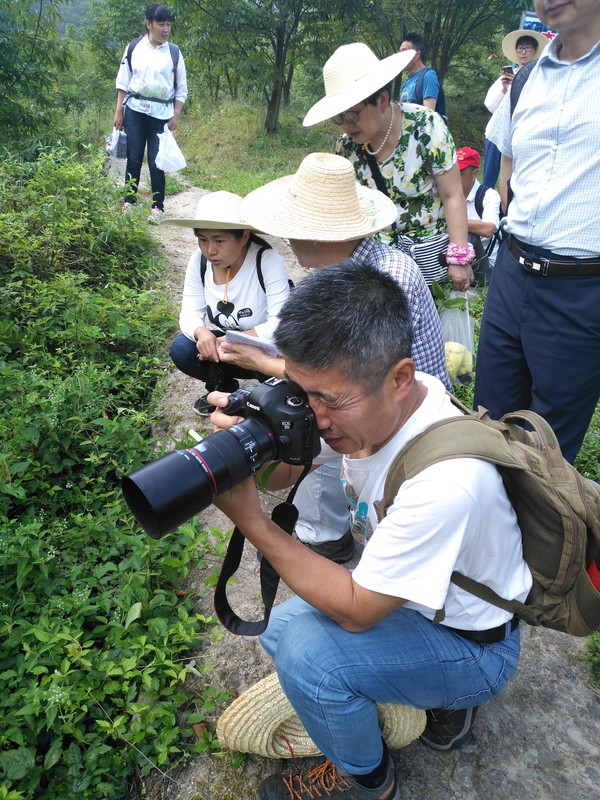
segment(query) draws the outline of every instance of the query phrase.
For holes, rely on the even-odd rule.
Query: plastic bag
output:
[[[160,169],[166,172],[175,172],[186,166],[186,161],[179,147],[176,142],[173,134],[169,129],[167,123],[162,134],[158,134],[159,142],[159,149],[156,158],[156,166]]]
[[[112,134],[107,135],[105,138],[105,143],[108,154],[120,159],[125,159],[127,156],[127,140],[126,133],[122,130],[118,130],[117,128],[113,128]]]
[[[466,385],[472,381],[474,346],[474,321],[470,315],[467,295],[461,292],[451,291],[439,311],[440,320],[445,342],[445,350],[447,369],[452,382],[459,385]]]

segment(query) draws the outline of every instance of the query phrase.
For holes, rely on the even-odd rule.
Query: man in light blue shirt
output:
[[[508,208],[506,230],[510,234],[499,251],[482,320],[475,385],[475,404],[487,407],[495,417],[520,408],[530,408],[545,417],[556,431],[565,457],[574,461],[600,395],[600,228],[598,224],[598,186],[600,182],[600,103],[596,82],[600,71],[600,4],[595,0],[577,0],[557,6],[550,0],[534,0],[538,17],[558,34],[535,65],[511,117],[509,94],[494,119],[488,136],[502,152],[500,191],[506,204],[508,178],[514,195]]]

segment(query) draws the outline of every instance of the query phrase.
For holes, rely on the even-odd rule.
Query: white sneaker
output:
[[[148,222],[154,224],[160,224],[162,221],[163,213],[158,207],[153,207],[149,216],[148,217]]]

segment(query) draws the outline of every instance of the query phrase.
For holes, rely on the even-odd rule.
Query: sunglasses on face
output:
[[[337,125],[342,125],[345,121],[350,124],[353,124],[357,122],[362,111],[368,103],[364,102],[361,108],[349,110],[343,113],[335,115],[331,118],[333,122]]]

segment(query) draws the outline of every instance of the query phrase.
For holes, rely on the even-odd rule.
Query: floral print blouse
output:
[[[416,104],[402,103],[403,119],[398,143],[394,153],[384,162],[379,164],[389,195],[398,208],[397,227],[398,232],[416,241],[422,241],[429,236],[446,233],[447,229],[444,209],[433,177],[448,171],[456,162],[454,141],[442,117],[429,109]],[[350,160],[354,167],[357,179],[362,184],[373,188],[377,188],[361,145],[345,134],[336,141],[336,152]],[[392,239],[391,228],[374,236],[380,242],[390,243]]]

